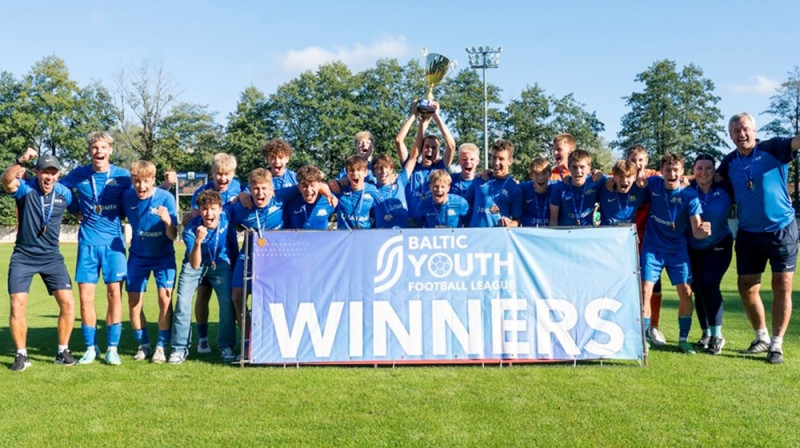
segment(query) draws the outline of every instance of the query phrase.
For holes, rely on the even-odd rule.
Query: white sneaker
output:
[[[81,358],[79,359],[78,364],[85,365],[93,363],[95,360],[99,351],[98,346],[94,346],[87,349]]]
[[[660,346],[665,346],[667,342],[663,333],[656,327],[649,327],[648,337],[653,345]]]
[[[207,340],[203,341],[198,342],[197,347],[197,353],[200,354],[209,354],[211,353],[211,349],[209,344]]]
[[[152,350],[150,346],[151,345],[140,345],[137,352],[133,357],[134,362],[135,361],[140,361],[145,360],[150,357]]]
[[[152,355],[151,362],[158,364],[164,363],[167,361],[164,349],[164,347],[158,345]]]
[[[173,365],[182,364],[186,359],[188,354],[186,349],[181,350],[175,350],[169,355],[168,363]]]

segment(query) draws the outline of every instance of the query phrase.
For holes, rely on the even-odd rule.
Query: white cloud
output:
[[[773,94],[780,86],[782,82],[773,80],[761,75],[756,75],[747,79],[752,82],[748,84],[735,84],[730,86],[730,90],[737,94],[742,93]]]
[[[344,63],[353,71],[360,71],[373,65],[375,61],[381,58],[400,58],[408,56],[412,51],[404,36],[385,36],[380,40],[367,46],[357,43],[350,47],[338,46],[329,49],[313,46],[298,50],[291,50],[284,54],[279,56],[280,65],[284,71],[291,73],[297,73],[309,70],[315,70],[322,64],[338,60]]]

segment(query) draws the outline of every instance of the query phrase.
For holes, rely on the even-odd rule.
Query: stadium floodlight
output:
[[[484,168],[488,170],[488,97],[486,75],[486,68],[499,68],[500,54],[502,50],[502,46],[498,47],[480,46],[477,49],[473,46],[465,49],[469,57],[470,67],[474,69],[482,69],[483,73],[484,97]]]

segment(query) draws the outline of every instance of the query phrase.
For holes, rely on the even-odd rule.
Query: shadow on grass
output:
[[[56,355],[58,342],[57,323],[58,315],[36,315],[35,320],[43,319],[51,323],[49,327],[28,327],[26,343],[30,359],[49,360],[54,360]],[[213,352],[209,354],[200,354],[196,353],[197,337],[193,322],[192,327],[193,340],[190,349],[190,359],[211,364],[223,364],[216,350],[216,340],[218,327],[218,323],[209,323],[209,342]],[[129,321],[122,321],[122,334],[118,350],[123,359],[131,359],[138,349],[138,342],[134,339],[132,330]],[[11,366],[16,348],[9,326],[0,327],[0,353],[12,355],[12,361],[4,363],[7,367]],[[70,337],[69,346],[78,359],[85,349],[80,320],[76,320]],[[105,320],[98,320],[97,342],[102,353],[107,346],[106,342]],[[157,322],[148,322],[147,327],[151,346],[155,347],[157,341],[158,327]],[[167,353],[171,352],[171,348],[168,343]],[[33,320],[29,315],[29,321]],[[239,347],[238,341],[235,347]]]

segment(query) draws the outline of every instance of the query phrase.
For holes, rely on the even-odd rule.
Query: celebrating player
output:
[[[26,180],[20,180],[25,171],[23,165],[39,155],[34,149],[28,148],[3,174],[2,181],[4,190],[15,197],[18,213],[18,230],[14,250],[10,260],[8,278],[8,289],[10,297],[10,331],[16,347],[16,354],[11,371],[23,371],[31,365],[27,351],[27,330],[26,309],[29,290],[33,276],[39,273],[49,293],[54,296],[59,307],[58,328],[58,345],[55,364],[71,366],[76,363],[68,347],[74,320],[74,302],[71,283],[63,257],[59,251],[59,239],[62,216],[73,200],[72,192],[57,182],[61,169],[59,161],[51,154],[40,157],[34,170],[38,177]]]
[[[148,359],[152,353],[152,363],[166,363],[165,346],[170,342],[171,336],[172,308],[172,293],[176,272],[175,254],[173,242],[177,235],[177,213],[174,197],[166,191],[155,187],[156,167],[151,161],[136,161],[131,166],[131,176],[134,189],[123,192],[122,203],[123,214],[127,217],[132,229],[132,238],[127,268],[128,273],[126,283],[131,325],[135,337],[139,344],[138,350],[133,359],[138,361]],[[151,272],[155,278],[159,305],[157,342],[155,352],[151,350],[142,300]]]
[[[747,315],[756,334],[755,339],[745,352],[749,354],[767,352],[767,363],[778,364],[783,362],[783,339],[791,317],[793,275],[796,268],[798,245],[798,237],[795,213],[790,200],[787,181],[788,163],[797,156],[800,145],[800,136],[789,138],[775,138],[757,143],[755,119],[749,114],[742,113],[733,116],[729,121],[729,135],[737,148],[722,160],[718,172],[725,179],[731,182],[739,216],[739,229],[736,237],[735,248],[737,260],[738,287]],[[760,294],[761,277],[768,259],[772,269],[772,340],[768,336],[764,307]]]
[[[77,191],[78,204],[82,218],[78,238],[78,252],[75,279],[79,286],[82,332],[87,348],[78,364],[91,364],[96,358],[98,350],[96,341],[97,321],[95,306],[95,291],[101,270],[106,285],[108,306],[106,316],[107,351],[103,360],[110,365],[120,365],[121,361],[117,349],[121,335],[122,308],[121,303],[121,283],[126,277],[126,264],[125,247],[120,220],[122,193],[132,187],[129,172],[110,163],[113,152],[113,138],[105,132],[94,132],[89,135],[88,152],[92,160],[91,164],[76,168],[59,181],[66,187]]]
[[[644,326],[647,331],[650,321],[650,300],[655,282],[660,278],[662,271],[666,269],[671,282],[676,287],[679,299],[678,317],[679,327],[679,349],[688,354],[695,354],[693,346],[687,341],[692,322],[691,275],[687,247],[686,230],[688,224],[695,239],[706,239],[711,233],[711,224],[701,220],[702,209],[695,189],[681,187],[683,172],[683,157],[673,153],[668,153],[662,158],[661,169],[663,176],[652,176],[647,179],[647,188],[650,198],[649,220],[641,250],[643,304]]]

